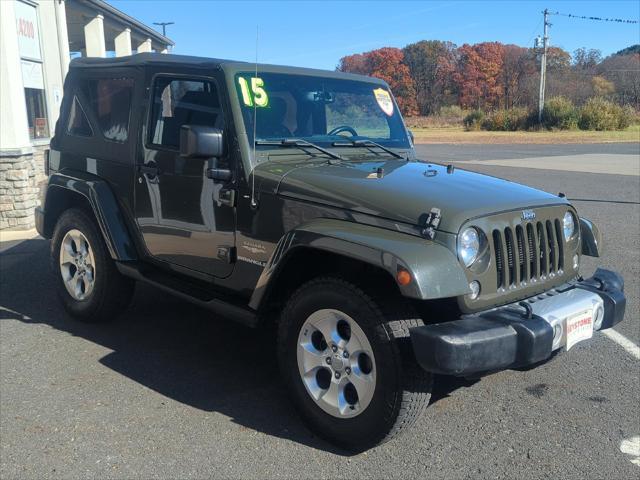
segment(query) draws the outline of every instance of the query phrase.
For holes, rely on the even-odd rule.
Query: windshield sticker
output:
[[[244,105],[251,107],[255,104],[256,107],[268,107],[268,95],[264,88],[264,80],[258,77],[251,78],[251,88],[249,88],[249,83],[245,77],[238,77],[238,82],[240,87],[242,98]]]
[[[392,116],[394,111],[394,107],[392,99],[388,91],[382,88],[378,88],[373,90],[374,95],[379,106],[384,113],[388,116]]]

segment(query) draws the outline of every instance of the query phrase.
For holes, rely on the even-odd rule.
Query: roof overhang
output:
[[[160,51],[174,45],[174,42],[151,27],[128,15],[102,0],[66,0],[65,4],[70,51],[78,51],[84,48],[84,26],[89,20],[97,15],[102,15],[104,19],[105,41],[107,50],[114,50],[114,38],[126,28],[130,29],[132,42],[134,46],[146,40],[151,39],[153,49]]]

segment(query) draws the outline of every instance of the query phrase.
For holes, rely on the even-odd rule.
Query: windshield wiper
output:
[[[302,139],[292,138],[285,138],[277,141],[259,140],[256,141],[256,145],[261,145],[291,147],[307,147],[315,149],[321,152],[335,160],[343,160],[343,157],[333,152],[318,145]]]
[[[403,156],[392,150],[378,143],[371,140],[356,140],[344,142],[336,142],[332,143],[333,146],[337,146],[370,147],[374,147],[378,148],[395,157],[399,159],[405,159]]]

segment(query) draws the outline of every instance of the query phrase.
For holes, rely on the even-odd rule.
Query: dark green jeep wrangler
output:
[[[473,376],[536,364],[621,321],[626,307],[621,276],[600,268],[589,280],[579,277],[580,255],[599,256],[602,242],[596,226],[579,215],[567,199],[510,182],[418,159],[394,98],[382,80],[341,73],[159,54],[140,54],[133,57],[73,60],[66,80],[61,114],[47,159],[49,180],[36,215],[39,234],[51,240],[51,259],[60,298],[71,315],[88,322],[110,320],[129,304],[136,281],[144,281],[215,312],[218,318],[232,319],[250,326],[277,325],[277,352],[283,379],[301,416],[319,435],[343,447],[361,451],[394,436],[414,421],[428,403],[433,374]]]

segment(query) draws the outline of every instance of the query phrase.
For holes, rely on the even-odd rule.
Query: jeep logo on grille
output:
[[[525,221],[530,221],[535,219],[536,217],[536,213],[532,210],[523,210],[521,216],[522,220]]]

